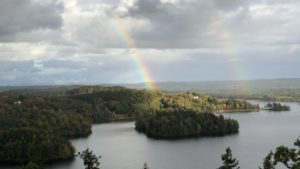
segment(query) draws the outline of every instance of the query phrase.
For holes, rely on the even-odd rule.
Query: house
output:
[[[21,104],[22,103],[21,100],[17,100],[19,101],[15,101],[14,104]]]
[[[199,98],[199,96],[193,96],[193,99],[198,100]]]

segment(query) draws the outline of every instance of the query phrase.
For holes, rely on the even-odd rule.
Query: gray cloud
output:
[[[184,2],[179,2],[178,4],[164,3],[159,0],[139,0],[128,12],[125,16],[130,17],[144,19],[149,22],[149,29],[145,29],[133,30],[132,33],[134,37],[139,43],[140,47],[161,48],[189,48],[211,46],[215,46],[219,44],[215,40],[219,30],[211,30],[212,26],[218,22],[217,11],[215,10],[212,2],[208,0]],[[216,32],[209,32],[214,31]]]
[[[233,40],[240,44],[266,44],[270,45],[284,41],[283,43],[299,37],[300,35],[295,28],[300,26],[300,23],[296,21],[300,11],[293,5],[299,5],[299,2],[293,1],[275,1],[249,0],[244,1],[232,0],[228,1],[216,0],[212,1],[208,0],[194,1],[179,1],[175,4],[171,3],[164,3],[159,0],[138,0],[135,5],[128,8],[128,13],[122,17],[126,17],[146,20],[149,24],[145,27],[140,29],[132,29],[131,33],[135,40],[139,42],[139,47],[160,48],[186,48],[213,47],[215,48],[224,47],[224,43]]]
[[[9,41],[13,40],[17,33],[29,32],[34,30],[45,29],[57,29],[61,27],[62,23],[62,19],[60,14],[63,10],[63,5],[57,1],[47,1],[19,0],[2,0],[0,3],[0,25],[1,23],[0,32],[0,41]]]
[[[213,0],[216,7],[217,7],[222,10],[226,11],[230,11],[235,10],[241,7],[246,8],[247,8],[252,4],[260,3],[263,1],[261,0],[241,0],[243,1],[239,0],[225,0],[227,1],[221,0]]]
[[[160,0],[146,0],[126,1],[125,2],[106,6],[99,5],[101,1],[90,1],[95,3],[93,9],[91,4],[87,5],[81,5],[83,1],[78,1],[75,15],[66,15],[64,28],[69,41],[83,44],[97,48],[128,48],[128,41],[124,40],[124,35],[129,36],[138,48],[156,48],[160,49],[171,48],[223,48],[227,46],[228,41],[234,41],[240,45],[258,44],[265,45],[272,45],[276,43],[285,43],[295,41],[300,36],[296,27],[300,26],[300,23],[296,21],[300,11],[295,6],[299,5],[299,2],[293,1],[271,1],[254,0],[252,1],[241,1],[233,0],[224,2],[220,0],[179,0],[174,3],[167,3]]]

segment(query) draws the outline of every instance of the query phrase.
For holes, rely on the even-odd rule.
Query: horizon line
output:
[[[113,86],[132,85],[140,85],[150,83],[148,82],[143,82],[123,83],[95,83],[87,82],[83,82],[81,83],[60,83],[62,84],[56,83],[42,83],[30,84],[26,83],[22,84],[13,84],[1,85],[0,83],[0,87],[24,87],[43,86],[86,86],[109,85]],[[190,81],[186,80],[181,80],[183,81],[177,80],[173,80],[161,81],[151,82],[156,84],[163,83],[200,83],[219,82],[232,82],[249,81],[253,81],[272,80],[300,80],[300,77],[289,77],[287,78],[265,78],[253,79],[249,79],[241,80],[243,79],[237,80],[238,79],[232,80],[197,80],[199,81],[193,80]]]

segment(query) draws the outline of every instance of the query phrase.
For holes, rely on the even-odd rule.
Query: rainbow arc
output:
[[[130,51],[130,53],[133,58],[135,64],[139,72],[140,77],[145,84],[145,87],[148,89],[157,89],[157,88],[154,83],[154,79],[152,75],[145,62],[145,58],[144,54],[140,51],[138,46],[134,39],[131,36],[129,32],[126,27],[120,22],[116,19],[112,19],[112,24],[127,45]]]

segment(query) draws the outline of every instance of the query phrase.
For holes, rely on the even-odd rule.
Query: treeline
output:
[[[128,89],[121,87],[109,87],[96,90],[93,90],[93,88],[83,88],[72,90],[67,93],[72,95],[67,97],[90,105],[91,110],[92,119],[94,123],[98,123],[115,121],[130,120],[134,120],[136,117],[155,112],[159,107],[160,103],[160,99],[163,94],[157,91],[153,91]]]
[[[256,100],[260,100],[272,102],[300,102],[300,91],[299,89],[295,90],[289,90],[280,89],[276,90],[273,90],[257,92],[253,92],[249,91],[248,93],[240,93],[236,92],[228,93],[221,93],[223,92],[217,93],[205,93],[218,98],[232,98],[237,99]]]
[[[269,103],[266,105],[264,107],[265,110],[274,111],[290,111],[290,107],[287,105],[286,104],[282,105],[281,103],[277,103],[273,102],[274,103]]]
[[[162,90],[169,92],[181,92],[190,91],[203,93],[219,98],[224,98],[245,99],[254,100],[277,101],[285,101],[300,102],[300,79],[269,79],[271,80],[266,80],[232,81],[222,81],[200,82],[166,82],[156,83],[155,85]],[[143,88],[144,84],[139,85],[128,85],[128,87],[138,87]]]
[[[192,110],[196,112],[205,112],[209,113],[214,112],[242,112],[259,111],[260,109],[259,105],[254,105],[250,103],[245,100],[239,99],[218,99],[214,97],[202,94],[191,92],[185,92],[187,93],[171,94],[165,94],[161,95],[159,110],[163,110],[166,109],[168,110],[173,109],[175,110],[179,108],[181,109],[185,109]]]
[[[238,133],[239,129],[239,125],[237,121],[232,119],[225,119],[222,115],[218,116],[211,113],[198,113],[188,110],[177,110],[173,111],[166,111],[158,112],[154,115],[150,115],[149,117],[138,118],[135,124],[136,131],[142,132],[146,134],[150,137],[170,139],[175,138],[189,137],[206,136],[220,136],[234,133]]]
[[[245,112],[256,111],[260,111],[260,108],[258,104],[256,105],[254,105],[250,103],[245,100],[231,99],[224,99],[226,100],[218,99],[221,100],[217,106],[216,104],[215,112]]]

